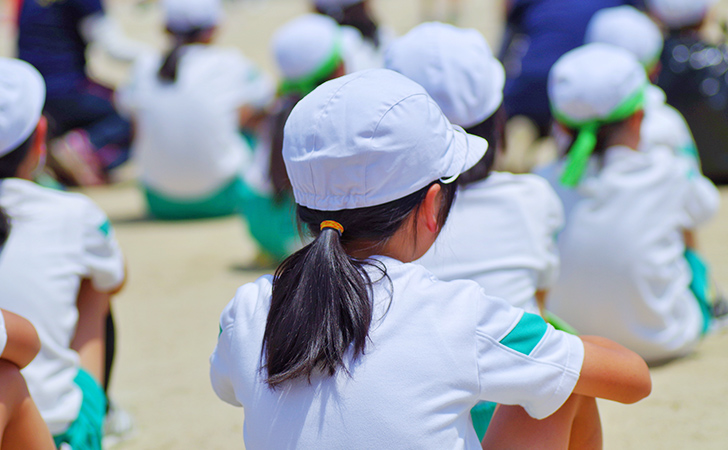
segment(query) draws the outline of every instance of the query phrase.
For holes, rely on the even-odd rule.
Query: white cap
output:
[[[327,61],[340,43],[341,36],[340,27],[336,21],[330,17],[319,14],[306,14],[291,21],[282,26],[275,34],[272,40],[272,49],[283,78],[293,80],[309,76],[321,68]]]
[[[494,57],[490,48],[482,35],[474,29],[463,29],[447,24],[431,22],[419,25],[404,36],[395,40],[388,48],[385,54],[385,67],[399,72],[422,85],[438,104],[448,119],[453,123],[467,128],[482,122],[493,114],[502,103],[505,72],[501,63]]]
[[[603,9],[594,14],[587,27],[585,39],[585,43],[594,43],[598,42],[615,45],[632,52],[645,67],[650,68],[658,61],[664,44],[662,33],[657,25],[645,14],[633,7],[625,5],[617,7]]]
[[[329,211],[375,206],[405,197],[440,179],[456,176],[470,168],[482,158],[489,146],[486,141],[450,124],[437,105],[420,85],[398,73],[383,68],[358,72],[326,82],[300,101],[289,116],[284,132],[283,155],[297,204],[310,208]]]
[[[646,72],[634,55],[626,50],[607,44],[596,43],[583,46],[569,52],[559,58],[549,73],[548,86],[549,100],[556,116],[564,117],[571,122],[582,123],[609,118],[626,100],[644,90],[647,84]]]
[[[0,58],[0,157],[8,154],[29,138],[36,128],[40,119],[45,100],[46,90],[44,80],[38,71],[31,65],[21,60],[9,58]]]
[[[718,0],[646,0],[649,11],[654,15],[669,28],[680,28],[698,24],[703,20],[708,11]]]
[[[184,33],[199,29],[211,28],[219,24],[222,18],[223,12],[220,0],[163,0],[162,4],[165,14],[165,22],[168,29],[173,32]]]

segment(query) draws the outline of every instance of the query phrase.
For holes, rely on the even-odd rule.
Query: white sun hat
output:
[[[594,14],[587,27],[585,39],[585,43],[599,43],[611,44],[625,49],[633,53],[646,69],[651,69],[658,62],[664,43],[662,33],[657,25],[645,14],[633,7],[625,5],[617,7],[603,9]]]
[[[559,58],[550,71],[548,81],[548,93],[553,115],[557,121],[579,132],[569,152],[567,164],[562,183],[568,187],[576,186],[580,180],[589,158],[596,145],[596,134],[602,125],[625,120],[643,108],[648,81],[645,69],[632,53],[622,48],[602,43],[595,43],[585,45],[569,52]]]
[[[405,197],[438,180],[449,182],[479,161],[489,146],[484,139],[465,133],[461,128],[451,125],[435,102],[420,85],[400,74],[387,69],[374,69],[354,73],[324,83],[298,103],[289,116],[284,132],[283,155],[297,205],[327,211],[368,207],[382,204]]]
[[[46,88],[43,78],[35,68],[26,62],[16,59],[2,57],[0,61],[0,157],[8,154],[29,138],[36,128],[41,116],[45,100]]]
[[[164,12],[166,26],[171,31],[179,33],[186,33],[198,29],[202,29],[211,28],[218,25],[222,19],[223,13],[222,5],[220,0],[163,0],[162,5]]]
[[[311,91],[322,77],[329,74],[341,63],[342,55],[341,29],[337,22],[330,17],[319,14],[306,14],[290,21],[277,30],[272,40],[272,50],[283,79],[294,85],[312,85],[307,89],[302,89],[304,94]]]
[[[463,29],[447,24],[432,22],[419,25],[403,36],[395,40],[385,51],[385,67],[399,72],[423,86],[438,104],[448,119],[453,123],[467,128],[481,123],[493,114],[502,103],[505,80],[505,72],[501,63],[494,57],[490,48],[481,33],[473,29]]]
[[[717,0],[647,0],[646,2],[650,12],[669,28],[680,28],[698,24],[702,21],[710,8],[717,3]]]

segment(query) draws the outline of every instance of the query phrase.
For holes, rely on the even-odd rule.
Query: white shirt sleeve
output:
[[[476,340],[481,391],[481,399],[509,405],[522,405],[529,415],[537,419],[543,419],[558,410],[570,396],[579,378],[584,356],[584,346],[579,338],[556,330],[537,316],[512,307],[503,300],[491,298],[484,298],[478,302]],[[495,325],[501,330],[494,330]]]
[[[713,183],[708,179],[693,165],[688,163],[684,159],[680,161],[685,166],[690,165],[690,167],[682,170],[686,179],[687,187],[685,192],[684,207],[689,221],[684,226],[688,229],[699,227],[709,221],[718,211],[720,204],[720,193]]]
[[[3,313],[1,309],[0,312],[0,356],[3,353],[8,341],[7,330],[5,324],[4,314]]]
[[[231,375],[231,366],[228,359],[230,356],[235,354],[233,347],[236,341],[234,338],[235,329],[234,325],[235,319],[236,303],[237,295],[236,298],[228,304],[221,314],[220,323],[220,332],[217,345],[213,353],[210,358],[210,377],[213,390],[220,399],[234,406],[243,406],[236,398]]]
[[[102,292],[109,292],[121,285],[125,278],[125,265],[123,255],[116,239],[115,234],[110,222],[104,212],[89,200],[83,215],[82,256],[82,263],[86,270],[86,276],[92,280],[94,288]]]
[[[268,106],[273,100],[275,96],[275,87],[270,77],[255,64],[236,52],[231,51],[222,53],[215,68],[220,77],[216,81],[225,85],[220,92],[228,92],[229,100],[238,107],[249,106],[261,110]]]

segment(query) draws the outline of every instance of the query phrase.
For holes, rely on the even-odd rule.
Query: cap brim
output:
[[[453,125],[454,137],[451,143],[451,149],[454,153],[452,163],[446,172],[446,174],[440,181],[447,184],[453,182],[463,173],[470,169],[482,159],[489,147],[488,141],[478,136],[472,135],[465,132],[462,127]]]

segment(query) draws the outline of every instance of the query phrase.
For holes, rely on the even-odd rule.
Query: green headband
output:
[[[554,108],[552,112],[557,121],[570,128],[578,131],[577,137],[567,155],[567,160],[564,172],[560,182],[567,187],[572,188],[578,185],[586,169],[588,162],[597,142],[597,133],[602,125],[618,122],[626,119],[643,108],[645,97],[645,85],[617,106],[610,115],[605,118],[584,122],[575,121]]]
[[[323,81],[327,79],[341,63],[342,59],[341,38],[337,37],[328,57],[318,68],[308,75],[294,80],[289,79],[281,81],[278,92],[281,96],[294,93],[305,96],[311,92]]]

